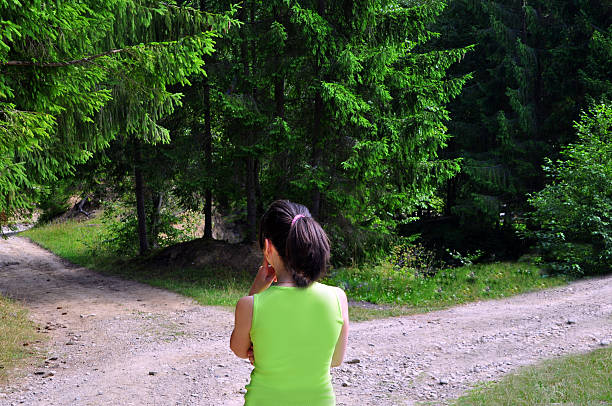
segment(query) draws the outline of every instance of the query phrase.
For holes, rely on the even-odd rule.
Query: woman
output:
[[[295,405],[326,406],[335,405],[335,397],[331,382],[330,367],[341,365],[345,353],[349,325],[347,297],[341,289],[316,282],[323,274],[329,261],[330,247],[327,236],[321,227],[311,216],[306,207],[284,200],[273,202],[263,216],[260,224],[259,241],[264,257],[263,264],[259,269],[248,296],[242,297],[236,305],[234,329],[231,336],[230,347],[239,358],[250,358],[254,366],[245,397],[245,405]]]

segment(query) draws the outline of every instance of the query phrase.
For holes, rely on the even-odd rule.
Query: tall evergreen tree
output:
[[[169,133],[155,122],[173,110],[181,97],[166,90],[168,85],[185,81],[190,74],[203,71],[203,57],[211,53],[216,33],[227,29],[232,21],[229,15],[213,15],[169,2],[164,3],[126,0],[104,2],[56,2],[52,4],[36,1],[24,8],[19,2],[5,2],[1,7],[3,22],[0,38],[0,65],[3,73],[0,77],[0,159],[3,169],[0,184],[0,212],[7,214],[30,207],[45,184],[61,175],[69,174],[77,163],[86,161],[94,152],[108,146],[108,142],[120,132],[133,135],[148,142],[165,141]]]
[[[450,130],[454,137],[444,155],[450,158],[463,157],[462,174],[448,181],[444,191],[446,214],[459,217],[466,232],[490,233],[502,226],[510,226],[515,213],[525,210],[526,194],[542,187],[545,178],[541,168],[543,157],[553,155],[560,147],[573,139],[572,123],[589,99],[598,99],[610,93],[602,68],[610,64],[599,52],[589,50],[589,44],[595,49],[610,41],[609,29],[612,15],[610,6],[600,1],[578,2],[557,2],[546,0],[452,0],[437,28],[446,34],[436,41],[436,47],[445,48],[477,44],[475,51],[467,55],[464,61],[452,68],[454,73],[474,72],[474,79],[464,90],[463,95],[451,104],[452,118]],[[506,215],[500,222],[500,212]]]

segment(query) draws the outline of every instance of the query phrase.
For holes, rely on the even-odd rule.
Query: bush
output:
[[[393,247],[389,259],[389,261],[397,271],[403,270],[405,272],[413,274],[416,277],[431,277],[435,275],[439,269],[445,265],[436,257],[435,252],[425,247],[419,243],[414,243],[407,241]]]
[[[582,113],[580,122],[575,123],[579,141],[564,148],[561,153],[563,159],[553,163],[550,159],[546,159],[545,171],[550,178],[550,182],[543,190],[529,196],[529,202],[535,209],[530,218],[536,228],[527,232],[528,236],[535,238],[544,259],[556,271],[577,276],[587,274],[609,272],[612,257],[612,106],[602,104],[593,107],[588,113]]]
[[[42,212],[39,218],[40,223],[46,223],[63,214],[70,209],[69,199],[74,192],[72,185],[67,182],[56,181],[43,194],[42,198],[38,205]]]
[[[385,228],[371,229],[348,223],[346,220],[342,219],[334,222],[324,223],[323,227],[329,237],[331,244],[331,261],[333,266],[348,266],[363,263],[377,264],[387,255],[389,249],[397,238]]]
[[[138,255],[139,242],[137,229],[138,223],[134,205],[120,201],[116,201],[104,204],[104,213],[101,220],[104,225],[99,247],[92,247],[94,251],[115,253],[127,257],[133,257]],[[147,237],[152,248],[164,248],[168,246],[195,238],[196,231],[198,224],[196,216],[189,212],[174,212],[175,207],[163,207],[160,213],[155,235],[151,234],[152,225],[147,223]],[[147,203],[145,207],[148,221],[152,218],[151,213],[153,209],[152,205]]]

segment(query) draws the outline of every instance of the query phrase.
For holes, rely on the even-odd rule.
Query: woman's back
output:
[[[335,405],[335,400],[329,370],[334,351],[343,323],[341,308],[335,288],[315,282],[307,288],[283,286],[273,286],[253,297],[253,313],[250,334],[255,355],[255,368],[252,373],[245,398],[247,405]]]

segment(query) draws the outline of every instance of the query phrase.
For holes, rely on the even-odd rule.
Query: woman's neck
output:
[[[286,286],[296,286],[295,282],[291,274],[286,270],[284,266],[280,266],[278,270],[275,268],[277,279],[277,285]]]

